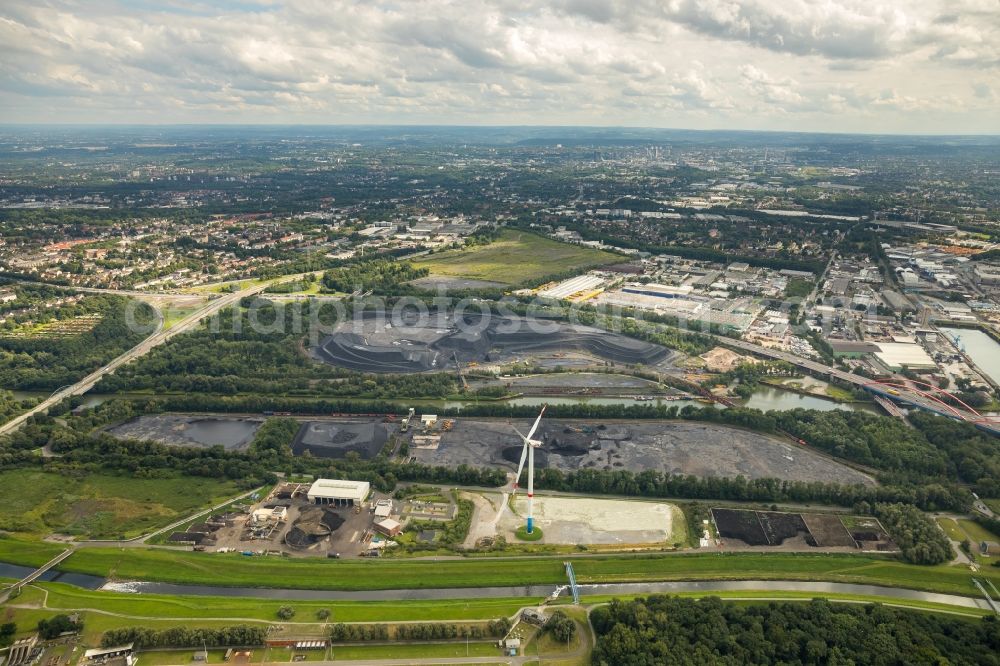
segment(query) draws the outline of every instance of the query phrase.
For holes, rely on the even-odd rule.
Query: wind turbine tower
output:
[[[523,441],[522,453],[513,486],[513,492],[516,496],[519,481],[526,459],[528,463],[528,512],[526,532],[530,535],[533,531],[533,487],[534,465],[534,450],[542,445],[542,441],[531,439],[538,427],[545,410],[544,405],[536,420],[526,436],[515,428],[514,429]]]

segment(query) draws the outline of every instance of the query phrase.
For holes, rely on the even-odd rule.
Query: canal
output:
[[[313,600],[348,601],[435,600],[471,598],[518,598],[541,599],[556,593],[567,596],[568,590],[566,585],[538,585],[468,588],[446,588],[346,591],[189,585],[147,582],[109,582],[101,577],[48,571],[41,581],[66,583],[87,589],[138,594],[150,594],[309,601]],[[937,603],[976,609],[990,610],[985,600],[966,596],[935,593],[886,586],[807,581],[754,580],[728,581],[683,581],[597,584],[580,584],[579,589],[582,596],[605,595],[624,595],[735,592],[793,592],[870,596]],[[22,579],[34,570],[29,567],[0,563],[0,577]]]
[[[979,368],[996,384],[1000,384],[1000,345],[986,333],[977,329],[965,329],[940,327],[940,330],[953,340],[958,336],[966,353]]]

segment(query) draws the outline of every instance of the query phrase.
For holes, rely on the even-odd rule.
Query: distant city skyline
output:
[[[880,133],[1000,134],[1000,0],[915,0],[911,2],[716,0],[601,2],[595,0],[426,2],[237,0],[215,3],[179,0],[165,2],[100,0],[94,2],[9,0],[0,8],[0,123],[566,125]]]

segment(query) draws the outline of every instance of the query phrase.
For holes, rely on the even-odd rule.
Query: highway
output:
[[[272,284],[293,279],[299,276],[289,276],[273,282],[257,284],[240,291],[227,294],[209,302],[183,319],[167,330],[162,330],[162,319],[154,333],[134,347],[86,376],[74,384],[59,389],[50,396],[28,411],[0,426],[0,435],[5,435],[16,430],[32,416],[43,413],[63,400],[69,397],[86,393],[106,375],[119,367],[144,355],[152,349],[179,334],[192,329],[202,320],[237,302],[243,297],[259,293]],[[113,292],[121,294],[126,292]]]

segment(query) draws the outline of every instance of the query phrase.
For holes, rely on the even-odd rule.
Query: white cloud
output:
[[[853,0],[635,0],[627,1],[565,0],[558,2],[499,0],[297,0],[293,2],[241,2],[219,8],[198,2],[126,3],[122,0],[62,1],[7,0],[0,9],[0,120],[13,121],[575,123],[792,129],[855,129],[919,131],[1000,131],[989,82],[1000,70],[1000,4],[995,0],[914,0],[908,3]]]

